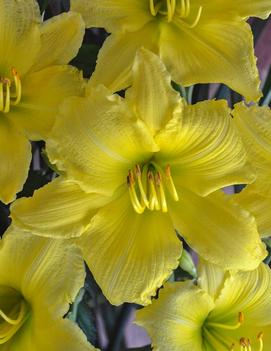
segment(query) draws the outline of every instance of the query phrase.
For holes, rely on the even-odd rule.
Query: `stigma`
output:
[[[257,349],[258,350],[252,349],[252,348],[250,339],[244,337],[240,338],[239,343],[240,349],[238,350],[243,351],[263,351],[263,334],[261,331],[257,337],[257,338],[259,345]],[[236,351],[239,349],[235,347],[235,344],[232,344],[230,351]]]
[[[7,113],[11,110],[10,109],[11,105],[16,105],[20,102],[22,94],[22,90],[20,77],[18,73],[15,68],[12,68],[11,73],[11,77],[13,78],[0,77],[0,112]]]
[[[171,174],[170,166],[168,164],[164,171],[152,163],[141,167],[137,164],[134,169],[128,171],[127,181],[131,202],[134,209],[138,214],[142,214],[146,209],[160,211],[166,213],[168,210],[167,197],[167,193],[169,193],[174,201],[178,201],[179,197],[173,180]]]
[[[189,19],[191,16],[191,5],[190,0],[149,0],[149,8],[151,13],[154,17],[159,14],[167,17],[167,21],[170,22],[173,20],[174,16],[184,25],[189,28],[193,28],[199,23],[202,13],[202,6],[200,6],[194,14],[193,12],[193,19],[188,21],[185,19]]]

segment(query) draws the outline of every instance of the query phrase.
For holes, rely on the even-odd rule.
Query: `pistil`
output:
[[[209,322],[207,325],[213,327],[221,329],[230,330],[235,330],[237,329],[243,324],[244,320],[244,316],[243,312],[239,312],[238,317],[238,321],[237,323],[233,325],[223,324],[213,322]]]

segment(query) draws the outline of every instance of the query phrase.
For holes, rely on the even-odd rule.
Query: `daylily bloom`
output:
[[[246,97],[247,100],[258,100],[261,95],[259,88],[260,83],[254,55],[253,39],[250,27],[246,22],[249,16],[267,18],[271,11],[270,0],[136,0],[71,0],[71,8],[83,15],[87,27],[103,27],[111,34],[106,40],[98,56],[96,69],[91,79],[94,85],[100,83],[115,91],[125,88],[131,84],[131,69],[137,49],[141,47],[147,48],[160,56],[171,74],[172,80],[184,86],[188,86],[197,83],[224,83]]]
[[[90,84],[86,97],[77,97],[66,99],[47,145],[50,160],[64,174],[54,181],[36,192],[33,198],[17,200],[12,207],[12,217],[14,223],[39,235],[67,237],[78,236],[78,244],[82,247],[85,259],[104,293],[112,303],[118,304],[124,301],[133,301],[145,304],[178,264],[178,259],[181,254],[181,244],[175,233],[176,228],[194,249],[207,259],[227,268],[254,269],[266,254],[257,232],[254,218],[224,195],[219,189],[230,184],[251,182],[254,178],[246,162],[246,154],[240,139],[235,131],[226,101],[206,101],[190,106],[171,88],[170,77],[158,56],[142,48],[137,56],[133,70],[133,85],[126,93],[126,98],[111,94],[104,86],[93,88]]]
[[[136,323],[145,327],[152,340],[153,350],[190,351],[265,351],[271,350],[271,275],[270,268],[263,263],[255,270],[248,272],[240,272],[232,273],[223,271],[218,267],[208,263],[201,262],[198,285],[194,285],[191,281],[170,283],[166,283],[164,287],[159,293],[159,298],[150,305],[137,312]]]
[[[269,107],[265,106],[256,106],[246,107],[243,103],[235,104],[235,108],[233,113],[234,117],[234,122],[242,137],[248,153],[248,157],[251,164],[254,167],[257,178],[253,183],[249,185],[237,195],[234,197],[238,202],[255,216],[259,231],[262,237],[266,237],[271,235],[271,218],[270,214],[271,208],[271,179],[270,181],[271,172],[271,111]]]
[[[70,305],[74,300],[79,290],[84,284],[85,273],[84,264],[80,250],[68,240],[64,241],[37,237],[10,227],[0,242],[0,347],[1,351],[94,351],[94,347],[88,343],[86,338],[77,325],[67,319],[63,319],[64,315],[68,312]]]
[[[66,65],[76,54],[81,44],[84,33],[84,23],[80,15],[75,13],[65,13],[42,23],[37,2],[33,0],[0,0],[0,166],[0,200],[6,203],[13,201],[17,192],[21,190],[27,177],[31,156],[31,146],[29,140],[38,140],[45,139],[54,122],[58,106],[64,97],[81,94],[82,86],[82,78],[78,71],[70,66]]]

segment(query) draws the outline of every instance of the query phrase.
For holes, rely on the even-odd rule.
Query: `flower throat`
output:
[[[21,81],[18,73],[14,67],[11,71],[12,79],[5,77],[0,77],[0,112],[7,113],[11,110],[10,109],[11,105],[16,105],[20,103],[22,91],[21,86]]]
[[[174,201],[178,201],[179,197],[174,184],[171,174],[170,166],[167,164],[165,171],[164,171],[154,163],[150,163],[143,166],[142,168],[137,164],[134,169],[130,170],[127,177],[127,181],[131,202],[135,211],[140,214],[144,212],[146,208],[152,211],[154,210],[158,211],[167,212],[168,210],[166,195],[166,189],[169,193]]]
[[[184,25],[189,28],[195,28],[198,23],[201,17],[202,11],[202,6],[199,7],[196,12],[191,10],[191,5],[190,0],[149,0],[149,6],[152,16],[162,15],[167,17],[167,21],[170,22],[172,21],[174,16]]]

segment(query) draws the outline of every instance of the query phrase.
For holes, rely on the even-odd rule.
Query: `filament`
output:
[[[240,351],[252,351],[252,349],[250,339],[243,337],[241,339],[240,337],[239,343],[240,347]],[[257,337],[257,338],[259,342],[259,346],[257,350],[258,351],[263,351],[263,334],[261,331]],[[232,344],[232,345],[229,350],[231,351],[235,351],[236,350],[235,345],[236,344]]]
[[[22,94],[22,90],[21,81],[18,72],[14,69],[16,68],[12,68],[11,72],[12,76],[12,79],[6,78],[1,78],[0,76],[0,112],[7,113],[10,111],[10,106],[13,105],[17,105],[21,100]]]
[[[217,323],[212,323],[214,322],[208,323],[208,326],[211,326],[217,328],[228,330],[233,330],[237,329],[243,324],[244,320],[244,314],[241,312],[239,312],[238,317],[238,322],[236,324],[232,325],[223,324]]]

